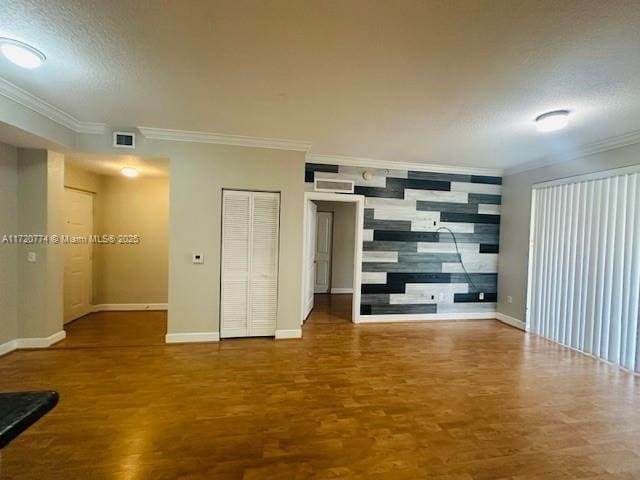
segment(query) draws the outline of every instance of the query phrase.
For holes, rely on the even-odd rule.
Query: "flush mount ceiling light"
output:
[[[557,110],[542,114],[535,119],[538,132],[549,132],[559,130],[567,126],[569,119],[569,110]]]
[[[125,167],[121,169],[121,173],[125,176],[130,177],[136,177],[139,175],[139,171],[135,168],[131,167]]]
[[[39,67],[46,60],[46,56],[42,52],[27,44],[13,39],[5,38],[0,38],[0,50],[5,57],[15,64],[21,67],[31,69]]]

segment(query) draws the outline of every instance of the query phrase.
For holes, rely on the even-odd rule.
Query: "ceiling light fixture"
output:
[[[535,119],[537,130],[540,132],[549,132],[559,130],[566,127],[569,121],[569,110],[557,110],[542,114]]]
[[[137,177],[139,175],[139,171],[135,168],[131,167],[125,167],[121,169],[121,173],[125,176],[133,178],[133,177]]]
[[[46,60],[46,56],[42,52],[27,44],[14,39],[4,38],[0,38],[0,50],[5,57],[18,66],[29,69],[33,69],[39,67]]]

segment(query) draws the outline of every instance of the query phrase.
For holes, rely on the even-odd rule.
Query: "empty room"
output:
[[[15,0],[0,2],[0,480],[69,479],[239,479],[627,480],[640,478],[640,17],[640,2],[625,0],[420,0],[126,1]]]

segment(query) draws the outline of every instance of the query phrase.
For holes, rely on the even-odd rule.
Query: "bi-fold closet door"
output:
[[[221,269],[221,338],[275,335],[277,311],[280,193],[223,190],[222,250]]]

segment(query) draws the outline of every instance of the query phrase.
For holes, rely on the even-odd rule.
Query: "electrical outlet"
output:
[[[507,302],[508,304],[512,304],[513,302],[513,297],[511,296],[507,296]]]
[[[484,300],[484,292],[480,292],[479,295],[479,300]]]

